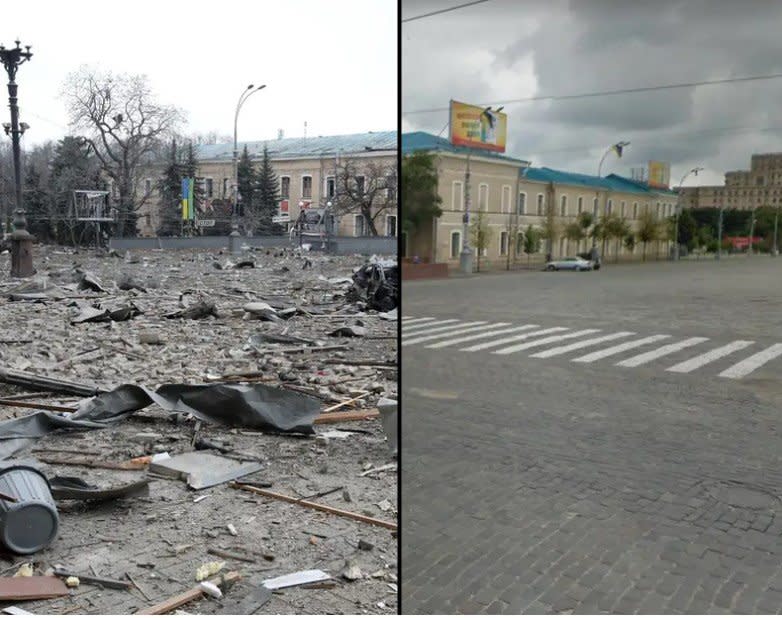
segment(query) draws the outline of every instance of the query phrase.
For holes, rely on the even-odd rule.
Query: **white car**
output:
[[[568,270],[583,271],[593,270],[593,263],[578,257],[567,257],[558,260],[554,260],[546,263],[545,269],[548,271]]]

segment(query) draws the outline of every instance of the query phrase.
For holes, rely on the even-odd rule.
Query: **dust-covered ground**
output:
[[[202,251],[152,251],[117,257],[39,246],[35,247],[36,282],[46,281],[48,300],[10,300],[7,293],[21,282],[9,279],[10,255],[0,256],[0,314],[4,328],[0,338],[0,368],[93,385],[106,390],[127,382],[153,388],[166,383],[200,384],[241,379],[285,386],[321,399],[322,409],[357,397],[339,411],[373,408],[381,396],[396,399],[397,322],[346,300],[347,279],[367,258],[257,250],[246,254],[256,267],[236,269],[236,257]],[[59,501],[60,529],[54,544],[29,558],[0,554],[2,575],[10,575],[23,563],[31,559],[38,575],[57,564],[78,573],[136,582],[131,590],[114,590],[83,583],[68,596],[50,600],[12,603],[34,613],[130,614],[194,587],[196,569],[207,561],[226,561],[221,572],[240,571],[243,577],[219,600],[206,597],[181,607],[183,612],[206,614],[236,613],[237,604],[265,579],[307,569],[326,570],[334,579],[318,587],[293,587],[276,592],[257,613],[397,613],[397,537],[391,530],[234,489],[227,484],[196,492],[183,481],[150,476],[149,495],[95,503]],[[149,473],[51,462],[120,463],[136,457],[163,452],[175,454],[193,450],[194,435],[218,443],[236,456],[258,458],[264,469],[241,479],[296,498],[304,498],[389,522],[397,522],[397,466],[379,419],[315,425],[316,437],[283,435],[203,424],[152,405],[107,429],[49,434],[19,455],[37,458],[47,475],[76,476],[103,488],[144,477]],[[132,304],[142,313],[126,321],[71,323],[92,306],[111,309]],[[217,315],[199,319],[168,319],[163,316],[200,302],[214,302]],[[288,319],[265,321],[243,309],[249,303],[265,302]],[[42,392],[28,401],[74,406],[79,398]],[[364,325],[364,337],[331,337],[327,334],[342,325]],[[90,273],[106,292],[80,288],[74,268]],[[258,334],[283,334],[307,339],[308,343],[262,341]],[[0,421],[34,412],[0,403]],[[36,389],[0,384],[0,397],[22,395]],[[115,283],[124,279],[145,289],[120,290]],[[326,439],[322,434],[338,428],[350,434]],[[209,550],[227,551],[244,559],[214,556]]]

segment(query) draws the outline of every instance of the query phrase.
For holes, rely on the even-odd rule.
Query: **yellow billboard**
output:
[[[467,104],[451,100],[450,105],[450,140],[453,145],[490,150],[496,152],[505,152],[507,128],[507,115],[487,108]]]
[[[648,176],[648,186],[658,188],[668,189],[670,181],[670,164],[665,162],[657,161],[649,161]]]

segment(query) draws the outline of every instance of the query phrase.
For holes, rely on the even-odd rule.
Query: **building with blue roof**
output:
[[[433,154],[438,173],[438,187],[443,214],[428,226],[405,238],[404,246],[407,257],[417,256],[457,267],[463,245],[465,205],[469,197],[470,229],[475,228],[477,219],[488,230],[486,246],[481,248],[481,260],[487,266],[495,268],[513,268],[514,264],[525,264],[529,261],[542,263],[545,257],[562,257],[591,250],[593,226],[581,227],[579,221],[586,223],[580,213],[589,211],[593,220],[624,220],[627,233],[622,237],[597,240],[598,247],[607,259],[632,259],[643,254],[664,255],[670,243],[663,239],[664,220],[674,214],[677,194],[670,190],[651,187],[641,181],[614,174],[601,177],[541,167],[532,167],[526,160],[477,149],[453,146],[447,139],[422,132],[402,134],[402,155],[424,152]],[[660,239],[639,247],[639,231],[647,216],[655,219]],[[528,256],[525,252],[525,231],[531,228],[550,237]],[[470,165],[470,188],[468,197],[465,185],[468,158]],[[479,251],[471,241],[476,263]]]
[[[327,136],[285,138],[258,141],[238,142],[240,156],[245,147],[254,163],[260,164],[265,147],[280,182],[280,201],[278,220],[282,226],[297,220],[303,209],[332,207],[345,202],[346,190],[341,190],[339,181],[345,174],[346,165],[351,168],[357,186],[363,186],[365,199],[373,201],[369,222],[356,207],[337,218],[338,234],[350,236],[371,235],[373,226],[380,236],[397,236],[396,186],[398,153],[398,131],[372,131],[364,133]],[[229,216],[233,197],[233,142],[217,144],[203,144],[195,147],[199,165],[197,174],[205,196],[203,218],[224,219]],[[139,221],[142,235],[154,235],[160,220],[160,199],[150,199],[142,208]],[[153,192],[165,164],[150,165],[145,189]]]

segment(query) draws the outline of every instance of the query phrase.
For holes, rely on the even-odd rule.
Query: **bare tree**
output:
[[[183,118],[181,111],[173,106],[159,104],[154,99],[147,77],[143,75],[115,75],[110,72],[102,72],[85,67],[67,77],[64,90],[72,128],[80,130],[98,158],[103,172],[113,182],[118,198],[118,231],[121,236],[127,227],[135,235],[137,213],[150,194],[138,187],[140,166],[159,153],[164,140],[174,132]]]
[[[377,217],[382,213],[396,207],[397,183],[397,168],[395,159],[388,162],[372,161],[362,164],[360,159],[345,159],[342,164],[337,166],[336,194],[333,200],[335,215],[361,214],[372,236],[379,236],[376,224]]]

